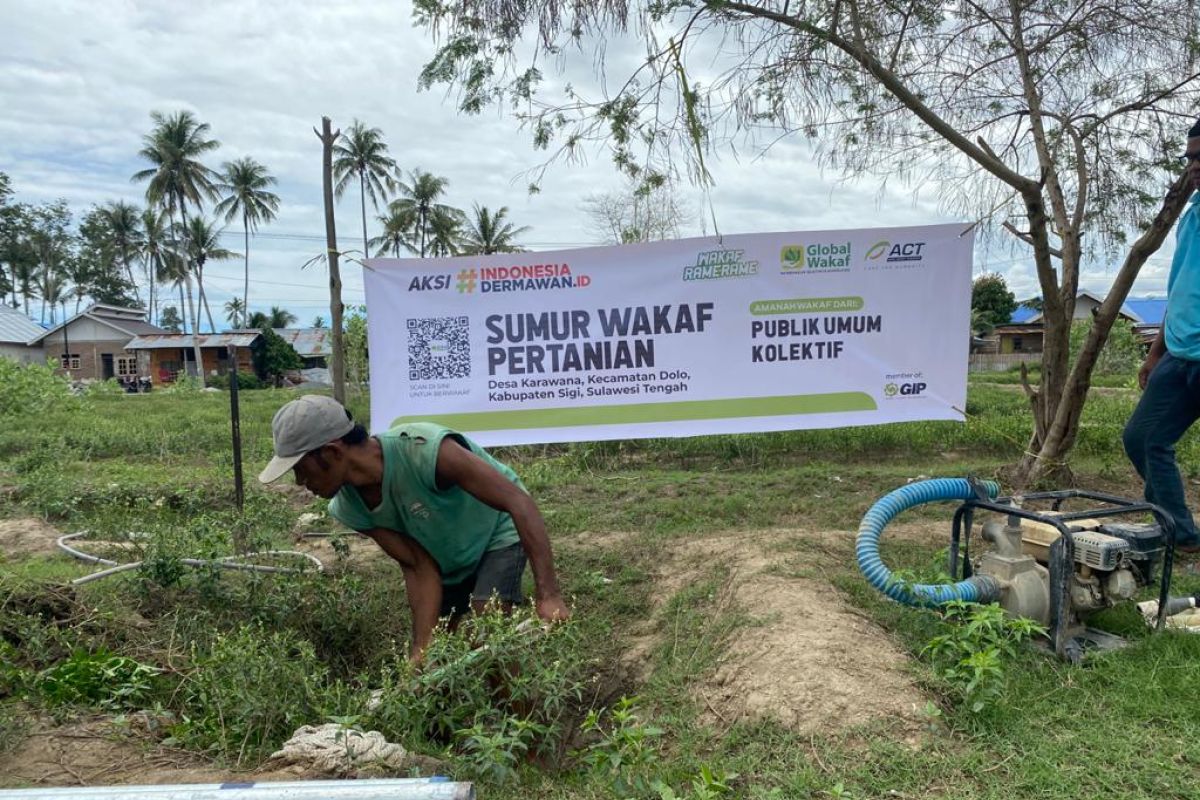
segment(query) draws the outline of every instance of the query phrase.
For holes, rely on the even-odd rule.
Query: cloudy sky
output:
[[[306,325],[329,308],[323,267],[302,265],[323,249],[319,143],[312,130],[324,114],[343,128],[357,118],[382,129],[394,158],[405,171],[420,168],[450,179],[446,201],[461,208],[508,206],[513,223],[532,227],[521,243],[536,251],[595,244],[599,238],[580,207],[588,194],[619,191],[623,184],[604,152],[592,151],[586,163],[553,165],[542,181],[540,194],[528,195],[529,172],[545,161],[513,119],[499,111],[464,118],[441,91],[417,92],[416,74],[434,50],[424,30],[414,28],[407,0],[338,2],[237,0],[198,0],[192,3],[46,0],[0,0],[0,170],[10,175],[18,200],[33,203],[65,198],[79,215],[91,205],[119,199],[143,203],[145,186],[130,184],[129,176],[146,165],[136,157],[153,111],[193,110],[222,144],[209,166],[249,154],[266,165],[279,180],[280,215],[251,242],[251,309],[286,306]],[[847,185],[821,173],[803,144],[784,141],[762,154],[747,150],[723,153],[711,166],[715,182],[707,198],[690,189],[684,195],[700,212],[687,234],[711,233],[713,217],[722,233],[888,226],[956,221],[939,210],[929,190],[918,203],[902,186],[882,192],[869,180]],[[974,269],[1002,272],[1019,299],[1038,291],[1032,263],[1008,251],[989,252],[980,247]],[[214,312],[241,289],[241,260],[206,266],[206,284]],[[337,211],[341,248],[361,239],[357,194],[348,192]],[[1170,244],[1145,267],[1133,294],[1155,294],[1164,291]],[[1100,263],[1084,273],[1083,286],[1103,294],[1114,271]],[[347,303],[363,302],[361,271],[353,265],[344,272]],[[242,251],[241,229],[236,224],[227,228],[225,246]]]

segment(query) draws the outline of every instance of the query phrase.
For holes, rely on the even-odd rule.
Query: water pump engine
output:
[[[1055,652],[1075,662],[1088,650],[1116,648],[1124,643],[1119,637],[1087,627],[1086,620],[1091,613],[1134,598],[1143,588],[1158,583],[1157,629],[1163,628],[1171,576],[1174,535],[1172,519],[1152,504],[1085,490],[1067,490],[998,498],[999,488],[994,482],[944,478],[914,482],[883,497],[863,517],[855,546],[859,565],[870,584],[894,599],[911,605],[938,605],[954,600],[997,602],[1011,614],[1036,620],[1047,628]],[[896,580],[879,557],[878,544],[885,525],[903,509],[938,500],[963,500],[954,515],[948,565],[953,584],[913,584]],[[989,546],[973,558],[969,550],[973,531]],[[976,514],[986,515],[981,526],[975,526]],[[1088,508],[1064,510],[1081,502]]]

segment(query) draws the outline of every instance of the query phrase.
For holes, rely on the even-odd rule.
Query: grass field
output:
[[[1195,797],[1200,774],[1200,703],[1194,691],[1200,636],[1144,634],[1130,609],[1107,611],[1102,624],[1132,637],[1134,646],[1074,668],[1024,646],[1001,661],[1001,688],[975,713],[922,648],[947,627],[936,615],[891,604],[867,586],[852,561],[853,532],[873,499],[917,476],[996,475],[1020,456],[1030,423],[1019,387],[973,377],[965,423],[917,423],[854,429],[500,449],[497,454],[520,472],[546,515],[576,620],[535,645],[510,644],[509,658],[520,659],[543,729],[517,730],[487,709],[496,699],[468,685],[438,735],[421,715],[435,712],[405,694],[420,682],[398,660],[408,629],[399,569],[354,542],[335,539],[331,575],[291,578],[183,569],[178,559],[231,553],[233,531],[241,531],[256,550],[292,546],[302,513],[323,513],[323,504],[299,493],[259,488],[252,477],[270,455],[270,414],[293,395],[272,389],[241,394],[248,481],[244,514],[234,508],[226,394],[190,393],[70,398],[0,418],[0,514],[9,522],[37,520],[93,541],[130,540],[146,567],[62,594],[61,582],[93,569],[44,548],[10,548],[0,561],[0,745],[0,786],[30,782],[6,769],[32,727],[150,710],[163,724],[134,737],[140,747],[190,751],[219,765],[253,771],[295,726],[336,717],[374,728],[442,761],[441,770],[477,781],[481,798],[840,797],[844,798]],[[788,623],[764,614],[738,585],[747,553],[763,562],[763,587],[814,586],[879,644],[899,653],[889,673],[925,701],[908,715],[796,723],[768,714],[729,715],[696,692],[730,670],[740,644]],[[1140,489],[1120,450],[1120,431],[1136,395],[1118,387],[1093,393],[1073,463],[1078,485],[1136,496]],[[938,570],[938,538],[949,532],[949,506],[926,506],[904,517],[935,532],[884,542],[889,564],[921,576]],[[1190,435],[1178,450],[1193,498],[1200,443]],[[1200,590],[1200,580],[1181,571],[1175,593]],[[823,675],[789,675],[819,695]],[[366,709],[372,689],[385,690],[383,711]],[[851,649],[840,656],[848,663],[871,660]],[[365,418],[366,398],[353,398],[351,408]],[[447,642],[445,664],[461,655]],[[559,708],[556,692],[575,698]]]

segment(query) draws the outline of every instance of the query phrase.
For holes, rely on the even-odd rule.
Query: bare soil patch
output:
[[[743,719],[771,717],[802,733],[830,732],[881,719],[897,722],[904,729],[915,730],[927,698],[912,681],[908,657],[885,630],[847,603],[824,575],[854,569],[853,532],[839,531],[767,530],[751,532],[728,532],[656,544],[655,617],[635,636],[624,660],[633,672],[645,677],[644,667],[670,627],[657,618],[664,604],[680,590],[711,575],[714,565],[726,568],[729,574],[717,598],[719,605],[749,615],[755,622],[735,630],[715,671],[697,677],[690,688],[712,725],[726,726]],[[947,534],[934,524],[913,523],[889,526],[888,536],[936,544]],[[593,537],[572,537],[575,547],[626,542],[625,537],[600,533]]]
[[[302,770],[284,770],[258,773],[242,772],[216,767],[195,756],[149,744],[144,728],[139,732],[139,717],[134,716],[130,725],[116,725],[108,718],[98,718],[61,725],[42,720],[35,722],[20,745],[0,758],[0,786],[83,786],[141,784],[218,783],[227,781],[294,780],[304,777]]]
[[[62,535],[60,531],[40,519],[28,517],[0,519],[0,555],[10,558],[41,554],[50,554],[59,552],[55,545],[55,540]]]

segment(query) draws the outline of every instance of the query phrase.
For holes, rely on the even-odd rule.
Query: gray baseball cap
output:
[[[275,455],[258,477],[263,484],[273,482],[290,470],[307,453],[344,436],[353,429],[354,424],[345,408],[334,399],[321,395],[305,395],[284,405],[274,415],[272,426]]]

